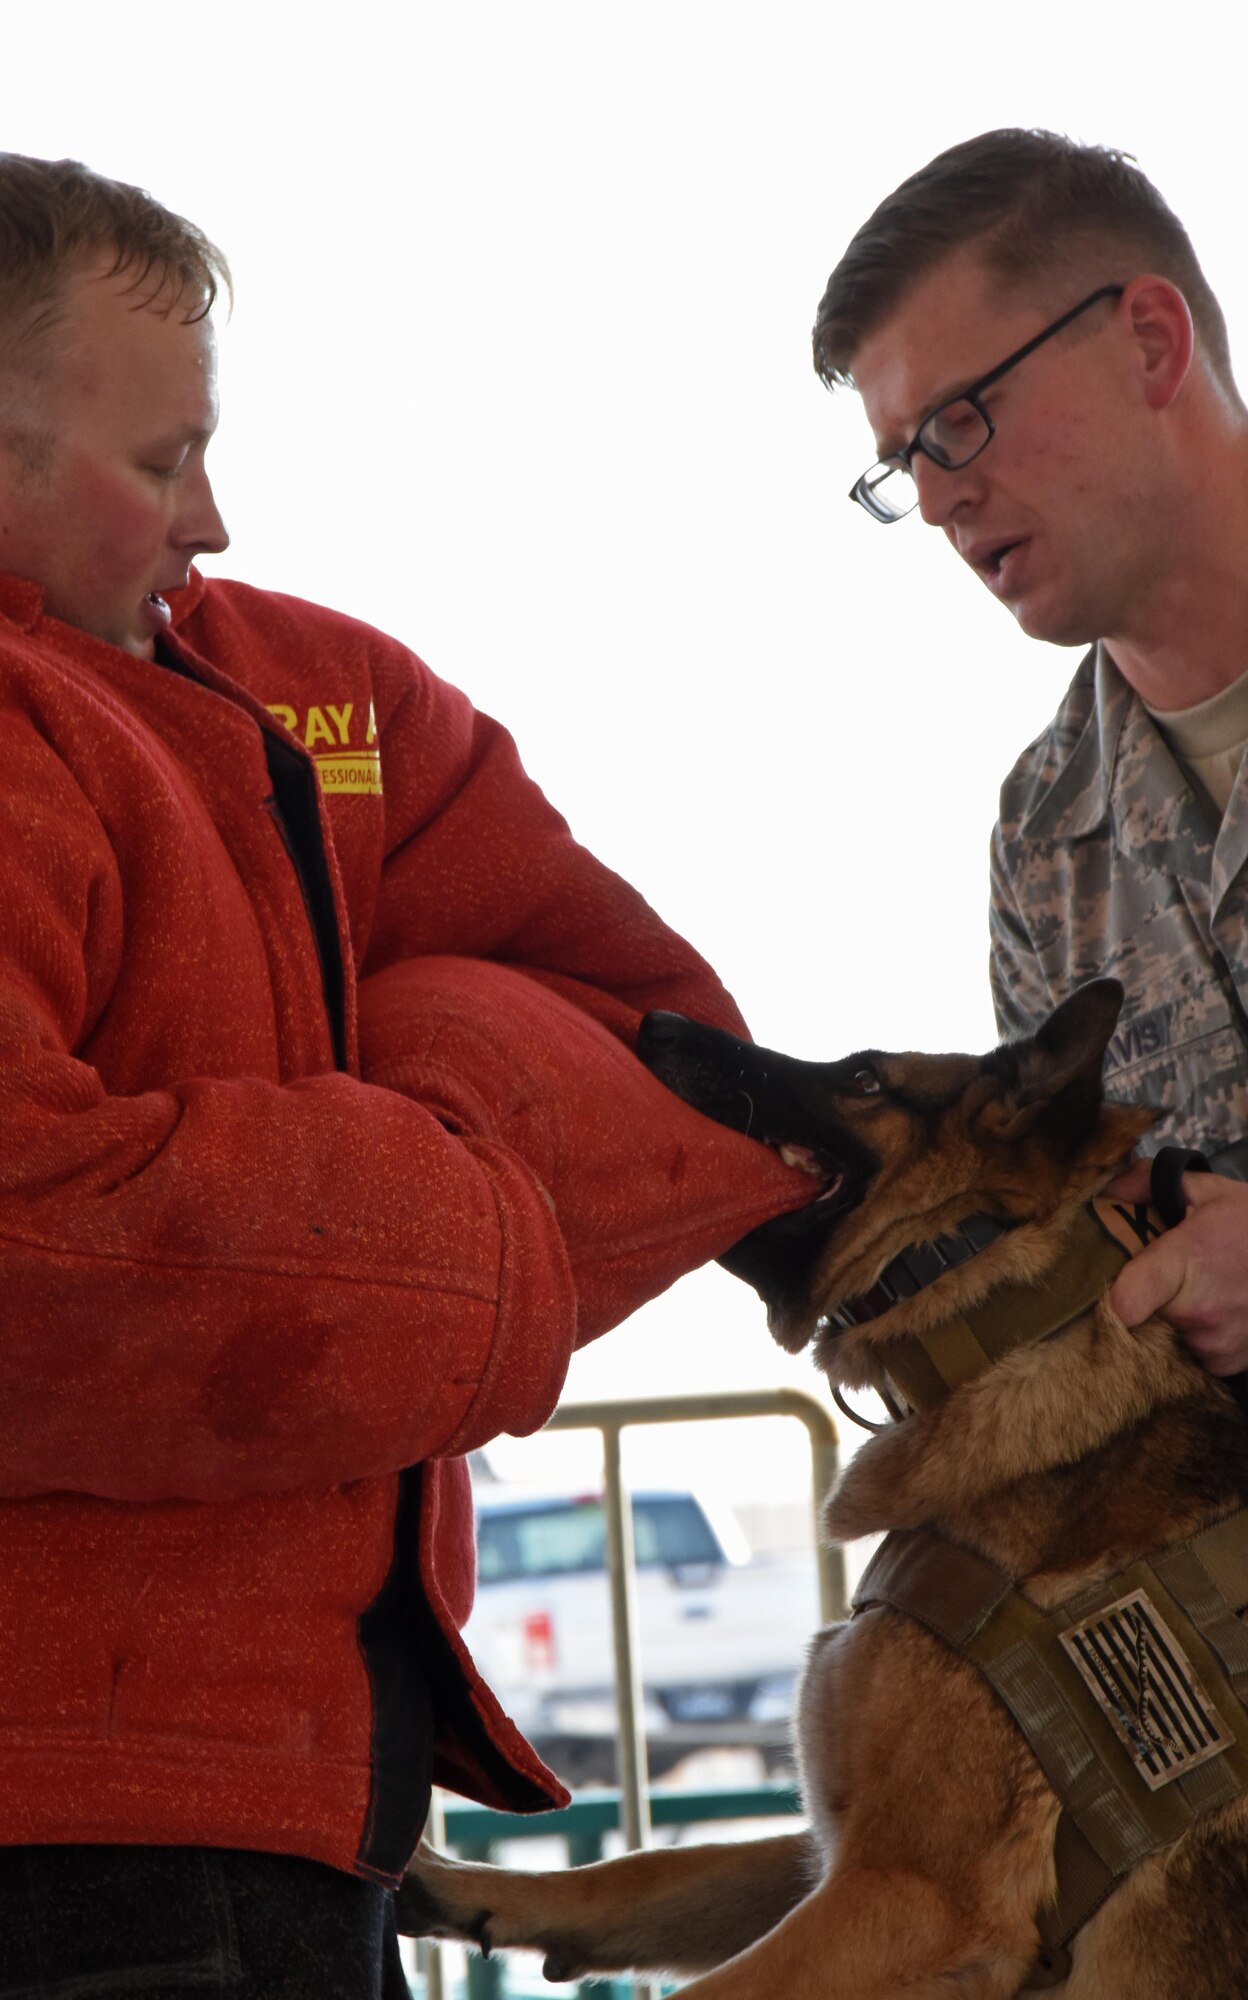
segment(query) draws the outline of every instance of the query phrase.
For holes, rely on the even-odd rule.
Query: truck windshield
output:
[[[602,1571],[605,1567],[605,1527],[602,1503],[596,1500],[579,1500],[481,1513],[478,1522],[478,1574],[481,1584],[544,1576]],[[676,1567],[723,1563],[723,1556],[712,1530],[692,1496],[634,1496],[634,1532],[638,1567]]]

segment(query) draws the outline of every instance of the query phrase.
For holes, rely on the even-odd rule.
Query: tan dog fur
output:
[[[748,1843],[648,1852],[565,1873],[516,1874],[421,1854],[400,1896],[400,1926],[545,1952],[550,1977],[635,1969],[699,1975],[684,1991],[695,2000],[878,2000],[1004,2000],[1028,1992],[1038,1944],[1034,1913],[1053,1892],[1056,1798],[1016,1726],[976,1670],[906,1618],[878,1608],[815,1637],[801,1690],[796,1733],[809,1831]],[[826,1530],[837,1540],[923,1523],[1004,1567],[1043,1608],[1230,1512],[1248,1498],[1248,1425],[1159,1320],[1129,1332],[1103,1301],[1056,1337],[1016,1351],[926,1414],[911,1416],[861,1447],[826,1506]],[[1059,1258],[1070,1217],[1103,1186],[1152,1121],[1151,1114],[1100,1103],[1099,1062],[1118,1007],[1103,997],[1068,1014],[1051,1047],[1022,1044],[1013,1060],[873,1056],[827,1067],[832,1082],[868,1061],[881,1086],[872,1096],[837,1090],[835,1119],[862,1140],[875,1164],[861,1201],[833,1227],[805,1295],[772,1306],[773,1333],[794,1350],[813,1337],[820,1366],[841,1386],[880,1386],[890,1339],[1019,1279],[1037,1280]],[[1077,2000],[1222,2000],[1248,1993],[1248,1803],[1207,1815],[1178,1846],[1138,1868],[1076,1937],[1069,1977],[1050,1991]],[[979,1255],[877,1320],[835,1337],[819,1325],[820,1313],[867,1290],[894,1254],[983,1208],[1018,1224]]]

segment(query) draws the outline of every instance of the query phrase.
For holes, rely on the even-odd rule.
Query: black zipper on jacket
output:
[[[318,782],[313,765],[289,744],[263,730],[265,757],[274,792],[265,801],[294,868],[315,942],[337,1069],[346,1068],[345,1025],[345,981],[335,903],[318,808]]]
[[[273,791],[265,800],[294,869],[315,943],[336,1068],[346,1070],[345,1003],[345,978],[334,895],[323,841],[318,804],[318,780],[312,762],[284,740],[262,727],[261,732],[266,762]],[[157,639],[154,656],[156,663],[222,699],[221,691],[204,681],[181,652],[182,640],[170,632]]]

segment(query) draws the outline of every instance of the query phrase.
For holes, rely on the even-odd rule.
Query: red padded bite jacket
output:
[[[471,1514],[461,1454],[502,1431],[532,1431],[555,1405],[571,1348],[805,1192],[797,1175],[664,1093],[629,1053],[639,1012],[663,1004],[736,1029],[738,1015],[706,966],[629,888],[582,849],[522,770],[509,737],[403,648],[361,624],[296,600],[193,576],[158,662],[141,660],[45,616],[36,585],[0,579],[0,1298],[0,1841],[210,1844],[293,1852],[392,1882],[420,1831],[430,1775],[490,1802],[538,1808],[563,1794],[475,1675],[458,1635],[472,1592]]]

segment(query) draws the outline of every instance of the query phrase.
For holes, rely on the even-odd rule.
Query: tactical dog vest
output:
[[[1248,1791],[1248,1630],[1239,1613],[1248,1603],[1248,1510],[1241,1509],[1208,1529],[1139,1562],[1046,1613],[1028,1601],[997,1566],[922,1529],[889,1534],[865,1572],[852,1603],[855,1612],[884,1605],[914,1620],[976,1666],[1014,1718],[1062,1805],[1056,1840],[1057,1896],[1036,1918],[1051,1975],[1068,1966],[1068,1943],[1114,1888],[1141,1861],[1180,1838],[1200,1816]]]
[[[975,1665],[1013,1717],[1061,1803],[1055,1849],[1057,1897],[1036,1915],[1043,1951],[1030,1983],[1049,1984],[1069,1970],[1069,1941],[1133,1867],[1182,1837],[1199,1816],[1248,1792],[1248,1538],[1248,1509],[1240,1509],[1209,1528],[1132,1565],[1046,1613],[1027,1600],[998,1566],[925,1530],[891,1532],[865,1571],[853,1600],[854,1613],[884,1605],[911,1618]],[[1011,1286],[922,1334],[900,1336],[886,1351],[895,1402],[913,1411],[928,1409],[1011,1350],[1053,1335],[1096,1302],[1126,1260],[1182,1215],[1181,1172],[1208,1168],[1202,1157],[1167,1147],[1154,1161],[1154,1210],[1096,1198],[1077,1217],[1060,1264],[1040,1285]]]

